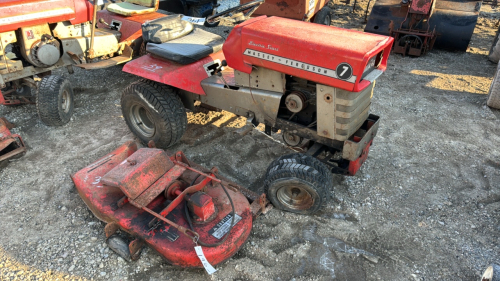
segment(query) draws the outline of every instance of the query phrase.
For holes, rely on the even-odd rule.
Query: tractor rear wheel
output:
[[[496,109],[500,109],[500,63],[497,67],[497,69],[494,77],[490,87],[487,99],[487,104],[488,106]]]
[[[269,199],[276,208],[283,210],[301,214],[312,214],[318,211],[328,202],[330,195],[330,191],[333,187],[333,183],[331,175],[328,169],[318,160],[308,155],[294,154],[281,157],[272,162],[267,171],[265,182],[265,190]]]
[[[323,8],[319,10],[317,14],[315,16],[313,22],[315,23],[322,24],[328,26],[332,25],[331,24],[332,18],[332,11],[330,7],[328,6],[324,6]]]
[[[42,122],[49,126],[61,126],[69,122],[73,114],[74,108],[74,103],[73,90],[69,80],[61,76],[55,75],[50,75],[42,78],[39,89],[36,96],[36,105],[39,116]]]
[[[187,117],[185,109],[181,100],[177,94],[175,88],[148,80],[140,80],[129,85],[122,94],[121,103],[123,116],[130,130],[145,144],[152,140],[158,148],[167,148],[178,142],[186,130],[187,126]]]

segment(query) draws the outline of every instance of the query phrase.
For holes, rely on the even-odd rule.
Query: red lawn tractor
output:
[[[158,8],[159,0],[127,0],[121,3],[108,4],[105,10],[97,11],[99,1],[94,1],[93,5],[86,0],[13,0],[0,2],[0,105],[14,105],[30,103],[36,103],[39,117],[45,124],[54,126],[66,124],[73,114],[73,91],[69,80],[57,75],[52,75],[51,71],[58,68],[67,67],[69,72],[73,73],[72,65],[87,69],[103,68],[131,61],[133,53],[138,53],[142,42],[141,26],[144,22],[166,16],[155,12]],[[33,97],[31,89],[35,89],[37,94]]]
[[[296,0],[292,1],[278,0],[267,0],[253,13],[258,16],[259,15],[275,16],[309,22],[312,22],[330,26],[332,19],[332,9],[334,1],[326,0]],[[241,5],[242,4],[250,2],[253,0],[240,0]]]
[[[222,37],[200,29],[174,15],[147,23],[158,28],[142,30],[147,54],[125,65],[123,71],[145,78],[133,83],[123,92],[121,103],[124,119],[131,130],[144,144],[153,141],[158,147],[167,148],[178,142],[187,128],[186,108],[193,110],[195,102],[209,108],[221,109],[246,117],[250,128],[260,123],[265,125],[265,134],[281,130],[285,142],[291,146],[300,146],[307,150],[305,154],[291,154],[275,160],[268,168],[265,180],[267,196],[277,208],[303,214],[315,213],[327,202],[333,187],[331,173],[355,175],[366,158],[379,125],[379,117],[369,113],[375,81],[385,70],[393,39],[389,37],[281,18],[263,16],[251,19],[236,26],[225,41]]]

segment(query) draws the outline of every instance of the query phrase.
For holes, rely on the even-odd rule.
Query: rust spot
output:
[[[282,2],[278,2],[276,5],[279,7],[288,8],[289,6],[287,2],[285,1],[280,1]]]
[[[324,100],[328,103],[329,103],[333,102],[333,98],[331,94],[325,94],[324,96]]]

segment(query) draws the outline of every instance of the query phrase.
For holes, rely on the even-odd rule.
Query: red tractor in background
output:
[[[88,0],[24,0],[0,1],[0,105],[14,105],[30,103],[36,103],[38,113],[41,120],[47,125],[58,126],[67,123],[73,114],[73,91],[69,80],[57,75],[52,75],[50,71],[67,66],[69,73],[73,73],[73,66],[89,69],[103,68],[131,61],[133,53],[138,53],[142,42],[141,26],[144,22],[166,16],[156,12],[160,0],[127,0],[121,3],[108,4],[105,10],[97,11],[99,1],[94,1],[93,6]],[[32,95],[31,89],[36,89],[36,96]]]
[[[268,0],[260,6],[254,13],[257,16],[261,15],[274,16],[299,20],[301,21],[312,22],[325,25],[330,26],[332,21],[332,9],[334,1],[328,0],[300,0],[295,1],[273,0]],[[241,5],[242,4],[250,2],[253,0],[240,0]]]

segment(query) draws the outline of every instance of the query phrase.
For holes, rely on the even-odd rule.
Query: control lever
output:
[[[99,23],[104,24],[108,26],[111,26],[106,22],[105,21],[103,18],[100,18],[99,21]]]
[[[223,67],[227,66],[227,64],[226,60],[224,60],[220,63],[222,64],[214,70],[214,75],[216,75],[222,79],[227,89],[231,88],[229,86],[223,77],[222,74]]]
[[[223,69],[223,68],[227,66],[227,64],[226,60],[222,60],[221,64],[220,65],[220,66],[215,69],[214,74],[219,75],[217,76],[221,76],[220,72],[221,73]]]

